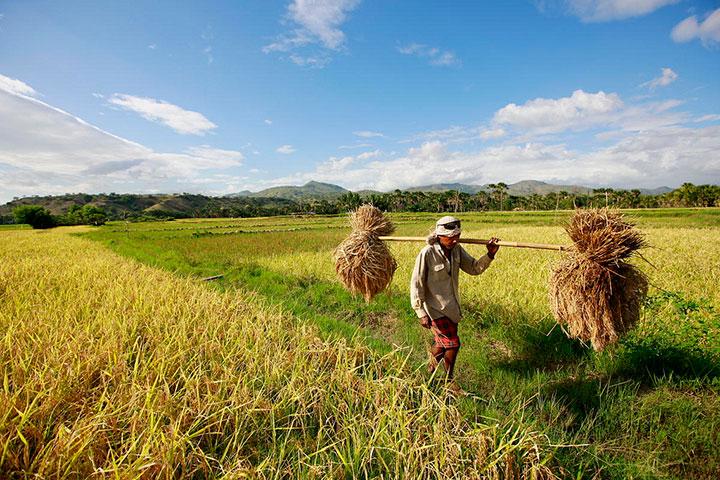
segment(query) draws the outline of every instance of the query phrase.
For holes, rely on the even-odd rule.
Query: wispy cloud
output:
[[[25,83],[19,80],[8,77],[0,74],[0,90],[16,95],[23,95],[31,97],[35,97],[39,95],[32,87]]]
[[[277,153],[288,155],[293,153],[297,150],[291,145],[287,144],[279,147],[276,150]]]
[[[140,97],[124,94],[115,93],[107,100],[111,104],[137,113],[147,120],[165,125],[182,134],[202,135],[218,127],[199,112],[186,110],[168,102],[147,97]]]
[[[685,19],[674,27],[671,33],[671,37],[675,42],[680,43],[688,42],[698,38],[706,48],[713,46],[717,46],[720,41],[720,7],[706,15],[705,19],[699,22],[696,14]]]
[[[384,137],[384,134],[380,132],[371,131],[365,130],[361,130],[363,131],[355,131],[352,133],[356,136],[364,138],[383,137]]]
[[[323,68],[328,65],[331,61],[331,56],[323,54],[316,55],[306,56],[296,54],[292,54],[288,57],[291,62],[299,66],[313,68]]]
[[[459,66],[461,63],[460,59],[451,51],[416,43],[412,43],[407,45],[397,47],[397,51],[402,54],[414,56],[427,59],[429,64],[433,66]]]
[[[265,119],[264,122],[267,125],[272,125],[273,121],[270,119]]]
[[[602,22],[618,20],[647,15],[665,6],[676,3],[680,0],[567,0],[565,3],[569,13],[578,17],[584,22]]]
[[[349,145],[342,145],[337,148],[342,150],[346,149],[350,149],[363,148],[372,147],[373,145],[374,144],[366,143],[355,143],[357,144]]]
[[[661,69],[661,76],[655,78],[651,80],[640,85],[640,87],[646,87],[652,90],[656,89],[658,87],[663,87],[669,85],[678,79],[678,74],[668,67],[666,67]]]
[[[359,5],[360,0],[294,0],[288,6],[284,21],[292,26],[291,30],[276,37],[274,41],[266,45],[262,49],[264,53],[279,52],[288,52],[309,46],[318,46],[327,50],[336,51],[343,49],[347,39],[341,28],[346,21],[349,13]],[[322,68],[331,60],[328,54],[319,55],[315,54],[296,54],[288,58],[297,65]]]

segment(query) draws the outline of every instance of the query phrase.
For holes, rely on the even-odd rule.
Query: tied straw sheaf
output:
[[[566,251],[567,255],[554,266],[550,280],[550,301],[555,318],[561,324],[568,326],[567,335],[591,343],[596,352],[602,350],[635,325],[640,318],[640,310],[648,288],[647,278],[637,267],[628,261],[647,245],[642,233],[619,212],[605,208],[601,209],[576,210],[564,227],[574,245],[569,246],[508,242],[497,242],[501,246]],[[425,237],[388,237],[395,229],[388,216],[372,205],[364,205],[350,213],[351,234],[335,249],[336,273],[343,284],[352,294],[360,294],[369,302],[373,297],[388,288],[398,264],[383,241],[421,241]],[[488,240],[460,239],[461,243],[487,244]]]

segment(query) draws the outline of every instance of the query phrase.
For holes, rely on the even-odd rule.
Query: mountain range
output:
[[[335,199],[351,191],[333,184],[311,181],[302,186],[283,186],[273,187],[256,192],[244,191],[228,195],[230,197],[279,198],[283,198],[295,201],[304,200],[330,200]],[[560,185],[531,180],[525,180],[512,184],[508,184],[507,194],[517,196],[529,196],[534,194],[543,195],[553,192],[559,192],[564,191],[569,193],[588,194],[594,192],[592,187],[573,185]],[[408,191],[421,192],[440,192],[450,190],[455,190],[463,193],[474,194],[482,191],[491,192],[492,189],[489,184],[483,185],[474,185],[458,183],[440,183],[404,189]],[[673,191],[668,187],[661,187],[654,189],[639,189],[644,195],[655,195]],[[364,190],[356,192],[365,197],[374,194],[381,194],[385,192],[370,190]]]

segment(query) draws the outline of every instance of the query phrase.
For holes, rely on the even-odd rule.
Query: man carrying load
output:
[[[499,248],[496,243],[499,239],[492,237],[487,245],[487,254],[476,260],[459,243],[462,223],[456,217],[446,216],[437,220],[435,229],[426,240],[428,244],[417,256],[410,285],[411,304],[419,318],[422,326],[431,330],[434,336],[434,343],[430,350],[429,369],[432,373],[443,359],[448,382],[452,380],[455,362],[460,345],[457,330],[461,315],[458,287],[458,279],[460,270],[472,275],[479,275],[489,267]],[[456,389],[460,389],[453,383]]]

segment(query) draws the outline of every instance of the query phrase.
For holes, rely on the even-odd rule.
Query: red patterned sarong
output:
[[[457,324],[447,317],[441,317],[432,320],[431,331],[433,332],[435,345],[446,349],[453,348],[460,348],[460,341],[457,332]]]

